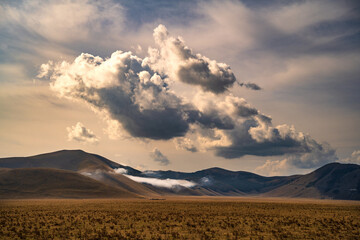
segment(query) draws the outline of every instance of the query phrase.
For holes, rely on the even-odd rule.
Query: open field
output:
[[[0,201],[0,239],[357,239],[360,235],[360,202],[309,200],[297,200],[245,198],[169,198],[165,200],[128,200],[112,199],[78,200],[10,200]]]

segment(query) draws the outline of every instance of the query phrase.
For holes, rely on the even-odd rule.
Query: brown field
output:
[[[199,198],[167,198],[167,200],[130,200],[108,199],[86,200],[8,200],[0,202],[0,239],[359,239],[360,233],[360,202],[309,200],[270,199],[250,198]]]

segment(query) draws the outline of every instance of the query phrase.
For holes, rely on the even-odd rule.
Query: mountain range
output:
[[[355,164],[330,163],[308,174],[302,175],[267,177],[244,171],[231,171],[219,168],[211,168],[190,173],[171,171],[140,171],[128,166],[122,165],[98,155],[85,152],[81,150],[63,150],[60,151],[27,157],[0,158],[0,198],[118,198],[159,198],[170,195],[215,196],[245,196],[278,197],[313,198],[332,199],[360,200],[360,166]]]

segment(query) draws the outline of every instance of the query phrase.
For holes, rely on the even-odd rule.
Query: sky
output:
[[[299,174],[307,173],[330,162],[360,163],[360,130],[360,3],[356,1],[283,1],[279,0],[269,1],[191,1],[141,0],[137,1],[107,0],[100,1],[82,0],[41,0],[15,1],[0,0],[0,157],[27,156],[64,149],[80,149],[101,155],[119,163],[142,170],[171,170],[191,172],[212,167],[220,167],[235,171],[251,171],[265,176]]]

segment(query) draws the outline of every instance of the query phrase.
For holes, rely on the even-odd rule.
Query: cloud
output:
[[[254,83],[239,83],[239,86],[244,86],[249,89],[256,90],[261,90],[261,87]]]
[[[196,147],[191,139],[187,138],[183,137],[185,138],[178,138],[174,139],[174,143],[177,150],[185,150],[191,152],[196,152],[198,151]]]
[[[287,33],[295,33],[300,31],[308,27],[315,25],[319,23],[324,22],[342,19],[349,13],[349,9],[344,3],[336,1],[321,0],[319,1],[309,1],[295,2],[292,4],[287,4],[280,7],[269,10],[265,13],[265,17],[269,22],[275,26],[280,30]]]
[[[143,61],[157,71],[170,76],[177,80],[187,84],[200,86],[204,91],[208,91],[219,94],[224,92],[233,86],[236,81],[236,79],[232,71],[228,65],[224,63],[219,63],[199,54],[195,54],[184,42],[180,37],[176,38],[170,36],[165,26],[160,24],[158,27],[154,29],[154,38],[156,43],[159,47],[159,49],[149,48],[149,57],[145,58]],[[256,90],[261,89],[255,84],[250,83],[244,85],[248,88]]]
[[[222,146],[217,146],[215,149],[217,155],[227,158],[235,158],[247,155],[265,156],[286,155],[292,155],[291,159],[291,163],[301,168],[310,168],[320,166],[326,163],[335,161],[337,158],[335,154],[335,150],[331,148],[329,144],[325,143],[319,143],[310,136],[297,131],[293,126],[283,125],[273,126],[271,118],[261,114],[241,122],[238,122],[232,131],[222,131],[222,133],[227,140],[229,144]]]
[[[152,152],[151,151],[150,156],[154,161],[159,163],[160,165],[165,166],[169,165],[170,163],[170,162],[167,157],[162,154],[157,148],[154,148]]]
[[[122,128],[132,136],[153,139],[169,139],[178,136],[182,136],[187,132],[189,127],[186,118],[186,110],[187,106],[183,105],[180,98],[170,91],[167,85],[166,79],[147,67],[142,67],[142,60],[129,52],[115,51],[108,60],[88,54],[82,54],[75,59],[73,63],[63,62],[56,65],[51,68],[50,79],[52,80],[51,89],[59,94],[59,96],[72,100],[84,102],[89,105],[93,110],[121,123]]]
[[[96,144],[100,141],[99,140],[96,136],[91,130],[86,128],[81,122],[78,122],[75,126],[69,127],[67,127],[68,135],[68,140],[71,141],[77,141],[85,144],[89,143],[90,144]]]
[[[143,59],[128,52],[116,51],[107,59],[83,53],[72,62],[49,63],[42,66],[39,77],[49,78],[51,81],[50,88],[61,97],[85,103],[94,111],[111,124],[111,129],[119,129],[134,137],[156,140],[178,138],[174,140],[177,147],[190,151],[194,151],[198,148],[203,151],[213,151],[215,155],[227,158],[239,158],[246,155],[267,156],[284,155],[288,163],[300,168],[314,168],[337,159],[335,152],[327,143],[319,143],[310,136],[297,131],[293,126],[283,125],[273,126],[271,117],[263,114],[257,109],[248,104],[245,99],[233,96],[229,89],[236,80],[228,65],[211,60],[198,54],[194,54],[184,43],[180,37],[172,38],[162,24],[154,30],[154,38],[160,49],[149,48],[149,57]],[[174,82],[201,86],[200,91],[189,99],[179,95],[174,86]],[[155,149],[152,154],[153,159],[163,165],[168,165],[169,161],[159,150]],[[248,83],[242,85],[256,89],[257,85]],[[196,143],[191,142],[184,137],[187,133]]]
[[[324,165],[328,163],[334,162],[338,160],[335,151],[329,144],[325,142],[321,144],[318,143],[314,140],[307,136],[306,135],[305,141],[301,147],[306,148],[305,152],[301,152],[296,154],[290,155],[287,157],[287,161],[292,165],[301,168],[309,169],[319,167]]]
[[[127,177],[136,182],[149,184],[158,187],[164,188],[175,189],[179,187],[183,187],[190,188],[196,186],[197,184],[193,182],[185,180],[179,179],[163,179],[155,178],[158,174],[158,173],[151,171],[144,171],[143,174],[144,174],[151,177],[142,177],[130,175],[126,174],[129,172],[126,169],[122,168],[116,168],[118,169],[114,169],[114,173],[121,174]],[[156,152],[162,156],[160,157],[165,157],[156,149],[153,151]],[[91,173],[84,173],[88,176],[92,176],[95,174]],[[166,161],[168,161],[167,158]]]
[[[189,181],[185,180],[173,179],[165,179],[151,178],[134,176],[128,175],[124,175],[126,176],[134,181],[142,183],[145,183],[150,184],[157,187],[167,188],[171,189],[179,187],[179,186],[182,187],[190,188],[196,186],[196,183]]]
[[[128,172],[128,170],[124,168],[116,168],[118,169],[114,169],[114,172],[118,174],[127,174]]]
[[[262,165],[256,168],[255,171],[260,174],[268,176],[281,175],[287,174],[295,168],[306,169],[313,169],[338,160],[334,149],[332,149],[330,145],[326,143],[320,144],[316,143],[313,139],[308,141],[312,141],[312,149],[308,152],[300,154],[301,153],[293,154],[285,154],[288,156],[284,159],[280,160],[266,160],[265,164]]]
[[[71,59],[86,49],[91,49],[101,54],[107,54],[114,43],[120,43],[124,37],[123,31],[125,24],[125,10],[120,4],[112,0],[97,1],[89,0],[80,0],[76,1],[64,0],[32,0],[30,1],[2,1],[0,8],[1,19],[0,24],[0,58],[8,63],[17,64],[21,64],[25,71],[26,77],[21,79],[25,83],[32,79],[37,67],[42,63],[50,59]]]
[[[203,186],[208,186],[212,184],[213,182],[213,180],[209,177],[202,177],[200,180],[200,185]]]
[[[204,113],[212,113],[211,116],[218,116],[219,119],[227,119],[232,123],[233,127],[228,129],[217,126],[205,128],[203,124],[196,128],[198,137],[198,141],[205,150],[214,150],[216,155],[226,158],[238,158],[247,155],[265,156],[286,155],[289,163],[301,168],[311,168],[320,166],[326,163],[336,161],[335,151],[328,143],[319,143],[310,136],[301,132],[296,131],[293,126],[284,125],[273,126],[272,122],[272,118],[261,113],[256,109],[250,106],[244,99],[229,95],[225,97],[222,101],[218,99],[214,100],[214,96],[210,94],[199,94],[196,98],[196,106]]]
[[[59,42],[70,42],[78,40],[87,40],[97,34],[105,33],[109,28],[113,31],[118,31],[124,23],[123,14],[118,14],[123,12],[123,8],[118,4],[112,1],[108,0],[100,2],[88,0],[70,1],[64,0],[54,1],[52,0],[48,1],[34,0],[32,1],[26,1],[14,6],[10,4],[2,6],[0,9],[3,15],[4,22],[16,27],[21,26],[21,29],[26,29],[28,36],[33,37],[36,35],[50,41]],[[14,28],[15,31],[20,29]]]
[[[350,163],[359,164],[360,166],[360,150],[357,150],[353,151],[353,152],[350,157],[339,160],[339,162],[346,163]]]
[[[191,181],[179,179],[164,179],[154,178],[157,174],[156,172],[148,171],[142,172],[146,175],[152,176],[154,177],[142,177],[130,175],[126,174],[128,173],[127,169],[123,168],[116,168],[118,169],[114,169],[114,173],[119,174],[121,174],[127,177],[136,182],[149,184],[154,186],[156,187],[167,188],[176,190],[180,187],[190,188],[196,186],[197,184]],[[104,173],[107,173],[107,171],[96,169],[98,170],[92,171],[85,171],[81,172],[81,174],[97,180],[100,180],[104,178]],[[206,184],[210,182],[205,180],[200,183]]]
[[[259,174],[267,176],[279,176],[283,174],[283,173],[287,173],[290,167],[286,159],[282,160],[266,160],[265,164],[260,166],[255,169],[255,173],[256,172]]]

